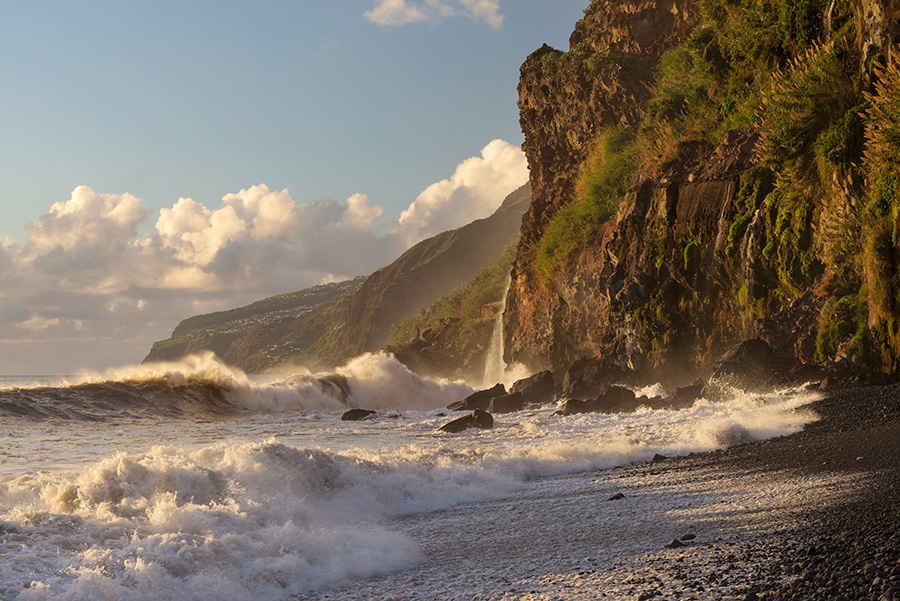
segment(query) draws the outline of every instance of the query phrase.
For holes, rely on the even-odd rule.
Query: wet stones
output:
[[[673,396],[671,404],[672,408],[684,408],[689,407],[697,400],[702,397],[705,387],[705,383],[698,379],[689,386],[677,388]]]
[[[505,387],[501,382],[491,388],[475,392],[464,399],[448,406],[448,409],[454,411],[473,411],[477,409],[484,411],[488,410],[491,402],[494,398],[506,395],[507,391]]]
[[[519,392],[513,392],[513,393],[493,398],[490,402],[488,413],[508,413],[520,411],[524,408],[525,401],[523,393]]]
[[[458,433],[470,428],[485,429],[489,429],[493,428],[493,418],[489,412],[479,409],[475,409],[471,414],[456,419],[446,424],[438,430],[449,433]]]
[[[781,383],[786,379],[785,364],[778,359],[774,350],[764,341],[760,339],[751,339],[740,343],[727,350],[716,362],[715,370],[711,379],[715,381],[724,381],[746,390],[757,390],[761,388],[768,388],[777,383]]]
[[[343,421],[360,421],[371,417],[375,415],[377,411],[365,409],[357,408],[346,411],[342,414],[341,419]]]
[[[524,404],[529,404],[542,405],[552,401],[555,393],[555,386],[552,372],[548,371],[542,371],[531,376],[517,381],[513,384],[510,390],[511,393],[521,393]]]
[[[563,404],[561,408],[556,413],[557,415],[568,416],[585,413],[589,413],[593,412],[593,406],[592,401],[575,399],[568,399]]]
[[[635,393],[628,389],[621,386],[610,386],[602,396],[593,401],[593,410],[596,412],[606,413],[621,412],[634,412],[637,408]]]

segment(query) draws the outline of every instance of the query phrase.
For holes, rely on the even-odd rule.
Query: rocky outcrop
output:
[[[455,419],[438,429],[443,432],[452,433],[458,433],[470,428],[483,429],[489,429],[493,428],[494,423],[492,415],[486,411],[480,409],[476,409],[469,415]]]
[[[565,57],[546,45],[528,57],[522,67],[519,88],[520,125],[525,136],[524,148],[529,166],[533,200],[523,219],[518,253],[513,268],[504,321],[506,360],[525,363],[534,369],[562,370],[583,354],[594,354],[600,338],[608,337],[609,331],[598,331],[590,325],[610,322],[609,297],[600,289],[617,269],[607,269],[608,256],[585,256],[559,280],[572,286],[559,291],[545,285],[529,267],[533,247],[556,212],[571,201],[578,171],[601,128],[610,125],[637,125],[642,117],[653,70],[661,54],[683,39],[690,30],[692,1],[660,2],[594,2],[570,38],[570,52]],[[653,193],[649,188],[641,195],[645,205]]]
[[[563,394],[581,401],[599,396],[612,384],[644,379],[661,380],[673,388],[711,374],[721,353],[742,341],[759,339],[770,347],[781,374],[802,369],[803,365],[849,354],[852,340],[865,345],[867,332],[857,315],[865,310],[866,291],[859,288],[861,268],[857,257],[837,259],[830,255],[828,234],[817,219],[844,203],[857,216],[867,190],[861,183],[861,151],[844,150],[816,175],[810,165],[811,146],[792,159],[761,158],[763,146],[777,124],[731,130],[670,155],[668,161],[642,162],[614,217],[548,274],[535,268],[536,251],[554,217],[576,200],[576,178],[604,128],[643,128],[659,57],[675,47],[728,69],[716,45],[715,18],[739,20],[741,10],[774,11],[756,2],[710,17],[710,2],[653,0],[616,2],[593,1],[572,35],[566,54],[545,46],[530,55],[521,68],[519,106],[532,187],[532,203],[524,218],[504,316],[505,360],[564,375]],[[858,59],[864,89],[875,72],[872,61],[890,62],[899,31],[900,2],[857,0],[850,6],[824,8],[827,28],[815,16],[807,53],[796,36],[773,52],[786,72],[801,66],[836,31],[859,52],[839,55],[846,65]],[[860,95],[849,95],[846,105],[836,104],[849,120],[857,118]],[[857,34],[831,25],[831,17],[841,10],[841,23],[855,23]],[[899,362],[888,355],[876,358],[889,371]],[[837,294],[849,300],[844,303],[861,309],[834,309]],[[841,339],[823,343],[823,323]],[[804,133],[814,140],[830,126],[826,119],[820,129]],[[797,33],[788,22],[784,40]],[[690,38],[694,51],[679,45]],[[784,2],[785,15],[796,8]]]
[[[470,411],[479,409],[482,410],[487,410],[490,404],[493,399],[507,394],[507,390],[503,384],[499,383],[491,388],[477,391],[471,394],[462,400],[451,404],[447,408],[453,411],[460,411],[465,410]]]
[[[518,380],[511,387],[510,392],[515,393],[521,393],[525,405],[542,405],[552,401],[556,391],[552,372],[548,371],[543,371],[529,377]]]
[[[414,338],[406,343],[388,346],[386,350],[394,355],[399,361],[418,374],[429,376],[434,375],[455,379],[478,381],[483,374],[486,354],[489,344],[490,329],[485,327],[485,336],[472,336],[466,323],[462,319],[448,317],[437,320],[418,329]]]
[[[342,414],[341,419],[343,421],[361,421],[376,415],[376,411],[358,408],[346,411]]]

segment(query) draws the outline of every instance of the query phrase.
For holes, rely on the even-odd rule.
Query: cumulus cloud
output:
[[[528,174],[526,158],[520,149],[500,139],[491,142],[483,149],[479,157],[472,157],[459,164],[450,178],[433,184],[424,190],[410,206],[400,216],[395,229],[409,244],[448,229],[457,227],[474,220],[489,216],[498,207],[497,198],[503,198],[527,180]]]
[[[404,0],[378,0],[373,8],[364,14],[365,18],[376,24],[384,26],[400,26],[418,22],[436,23],[448,18],[455,17],[467,18],[477,23],[484,23],[496,30],[501,29],[504,18],[499,6],[499,0],[425,0],[421,3]]]
[[[94,340],[98,346],[97,357],[118,357],[122,363],[140,360],[154,340],[165,338],[180,320],[195,314],[236,307],[275,294],[367,274],[388,264],[416,241],[492,213],[507,195],[527,180],[524,155],[510,144],[495,139],[476,156],[459,163],[452,176],[425,189],[384,234],[383,211],[364,194],[355,194],[344,201],[326,200],[298,203],[287,190],[271,190],[263,183],[224,196],[216,207],[182,197],[153,216],[132,194],[99,193],[86,186],[76,187],[68,200],[53,204],[47,213],[25,227],[29,235],[21,246],[0,238],[0,343],[7,361],[38,354],[32,350],[54,344],[90,348],[83,340]],[[85,367],[98,367],[83,353],[71,359]],[[12,354],[10,344],[23,352]]]

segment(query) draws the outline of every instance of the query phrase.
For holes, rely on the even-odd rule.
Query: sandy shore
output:
[[[900,386],[840,391],[808,407],[822,418],[793,436],[649,464],[533,482],[513,498],[409,517],[386,525],[419,540],[423,554],[419,567],[300,597],[316,601],[352,599],[390,600],[713,599],[900,599]]]

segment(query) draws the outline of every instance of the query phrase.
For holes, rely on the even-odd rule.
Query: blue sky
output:
[[[262,182],[274,189],[288,188],[299,202],[365,193],[390,216],[398,214],[425,188],[496,137],[521,145],[516,105],[518,69],[525,56],[545,42],[563,49],[586,0],[507,0],[499,3],[500,27],[465,16],[401,25],[378,25],[364,16],[376,6],[374,0],[214,1],[44,1],[5,3],[0,28],[0,52],[5,56],[0,71],[5,90],[0,99],[4,119],[0,131],[0,172],[4,186],[1,234],[21,239],[25,222],[39,217],[52,203],[65,200],[78,184],[106,193],[132,193],[152,209],[170,205],[183,195],[213,206],[224,195]]]
[[[527,178],[516,104],[519,65],[544,42],[563,49],[588,0],[311,0],[261,1],[36,1],[4,3],[0,17],[0,78],[2,82],[0,136],[0,374],[66,373],[140,361],[154,340],[166,338],[181,319],[195,314],[234,307],[271,295],[375,271],[420,239],[486,215]]]

